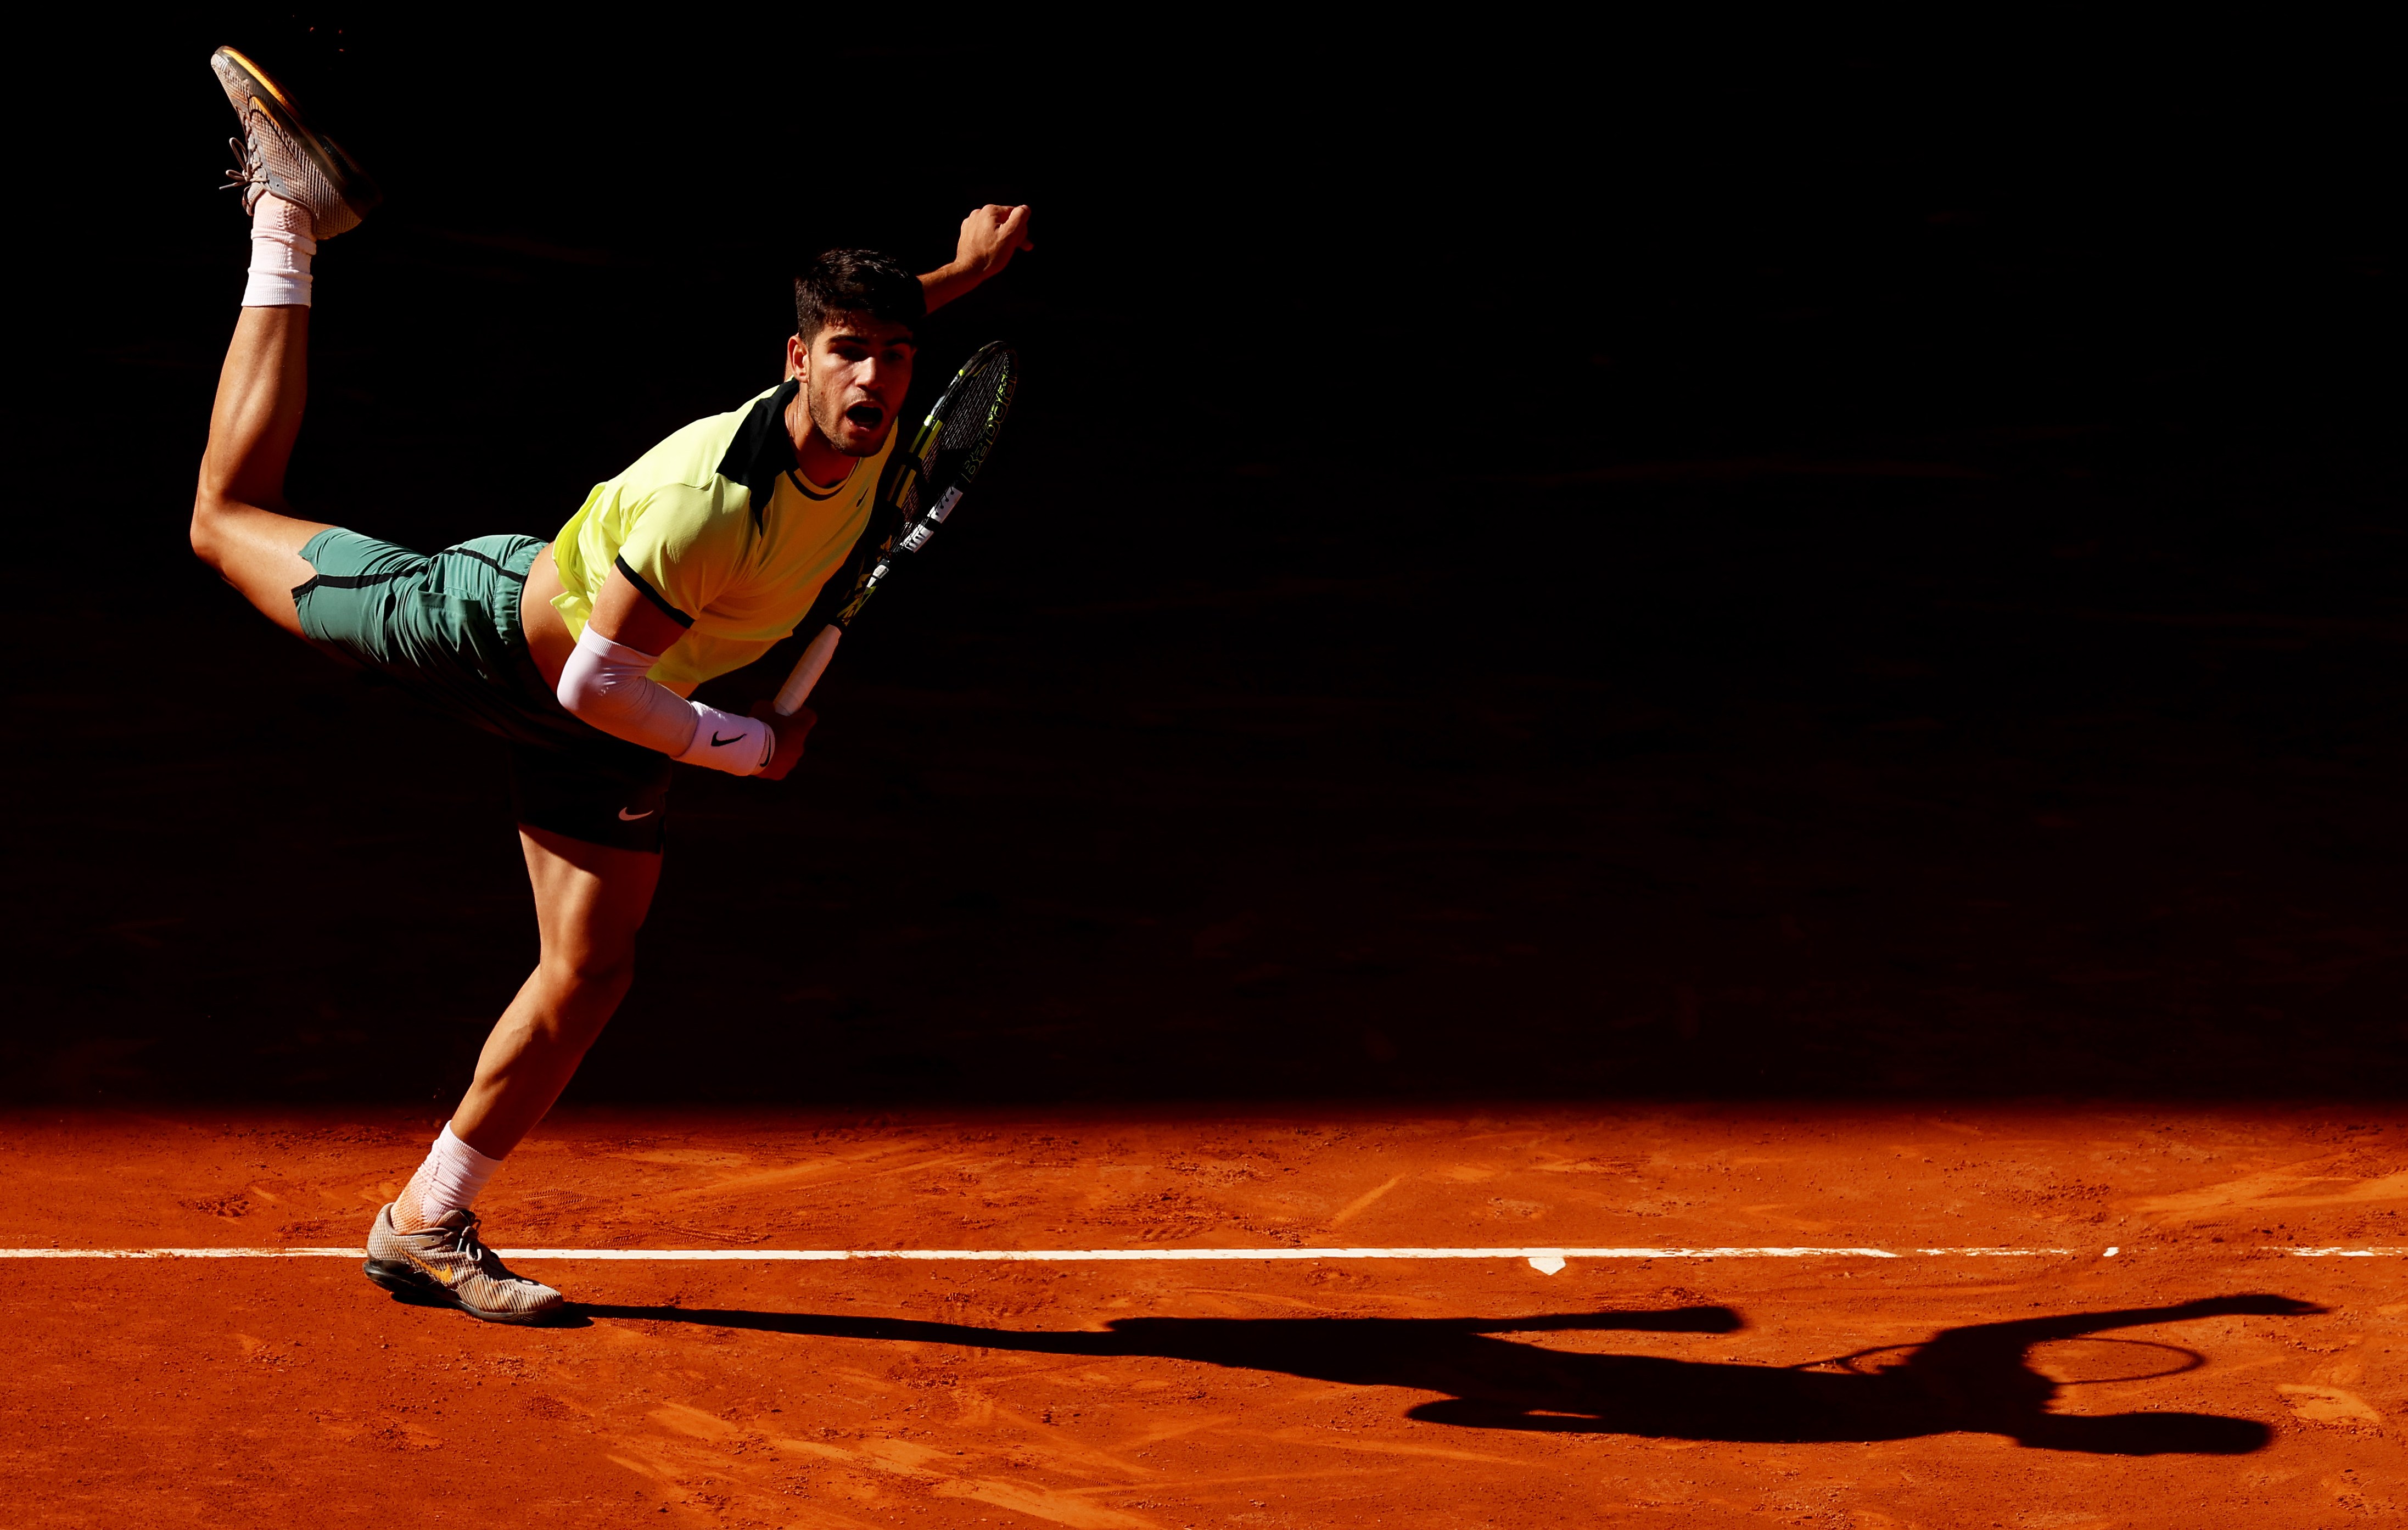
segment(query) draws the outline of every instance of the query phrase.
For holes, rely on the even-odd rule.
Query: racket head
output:
[[[1016,352],[999,341],[982,348],[965,363],[927,417],[913,446],[921,466],[916,478],[914,513],[904,520],[898,544],[906,551],[917,551],[949,515],[986,461],[1009,414],[1018,386],[1019,371]]]
[[[882,520],[894,528],[856,583],[851,597],[833,619],[837,627],[849,627],[891,569],[896,551],[919,551],[952,512],[989,458],[1010,411],[1020,380],[1017,354],[1009,345],[998,341],[982,347],[963,364],[926,416],[890,481]]]

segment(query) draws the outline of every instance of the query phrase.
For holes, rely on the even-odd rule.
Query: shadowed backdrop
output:
[[[863,1101],[1399,1095],[2391,1094],[2408,1058],[2404,519],[2395,453],[2398,245],[2374,148],[2392,129],[2364,38],[1770,35],[1311,36],[1225,20],[1145,36],[732,20],[651,36],[597,24],[341,7],[246,11],[63,37],[26,109],[60,171],[28,193],[8,425],[21,464],[5,767],[13,802],[0,1094],[18,1099],[449,1099],[535,950],[495,745],[282,638],[188,556],[182,522],[248,246],[219,169],[234,122],[205,61],[219,42],[253,53],[384,181],[389,205],[319,253],[312,406],[291,483],[300,511],[426,549],[489,531],[545,534],[660,435],[776,380],[794,266],[826,246],[869,243],[933,266],[978,202],[1034,204],[1037,250],[930,327],[923,394],[979,341],[1010,338],[1028,371],[1010,433],[960,517],[879,599],[823,685],[810,761],[782,787],[683,772],[638,985],[570,1099]],[[787,653],[706,694],[738,707],[782,677]]]

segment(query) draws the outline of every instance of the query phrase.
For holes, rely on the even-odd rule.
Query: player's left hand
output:
[[[1028,206],[1009,207],[987,205],[972,211],[962,222],[953,268],[981,281],[1000,273],[1018,251],[1034,248],[1029,233],[1031,211]]]

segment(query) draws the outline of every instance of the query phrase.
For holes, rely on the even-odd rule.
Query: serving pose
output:
[[[319,243],[355,227],[380,197],[351,157],[305,122],[289,96],[242,53],[221,48],[210,61],[242,123],[235,179],[253,224],[251,275],[216,395],[190,527],[194,551],[283,630],[391,679],[423,701],[509,740],[510,794],[536,905],[540,957],[484,1044],[472,1084],[397,1200],[380,1209],[368,1234],[366,1274],[383,1287],[501,1323],[538,1322],[564,1305],[558,1291],[512,1273],[480,1242],[474,1199],[503,1160],[548,1111],[631,985],[635,942],[658,882],[673,762],[777,780],[799,760],[814,714],[738,716],[688,699],[697,684],[756,660],[793,631],[862,540],[896,437],[924,316],[1001,271],[1028,242],[1029,208],[984,206],[964,220],[954,261],[923,275],[872,250],[831,250],[800,275],[782,383],[674,433],[591,493],[552,538],[484,536],[427,555],[293,512],[283,479],[304,411],[313,257]]]

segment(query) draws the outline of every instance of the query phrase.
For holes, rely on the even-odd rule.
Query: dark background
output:
[[[933,266],[975,203],[1033,203],[1039,249],[933,325],[923,381],[990,336],[1020,346],[1027,374],[1011,431],[968,507],[845,644],[806,765],[783,787],[683,772],[642,976],[571,1099],[842,1101],[1395,1096],[2394,1094],[2407,1079],[2407,523],[2398,490],[2397,97],[2368,36],[2239,31],[2117,37],[2086,27],[1650,34],[1500,11],[1482,37],[1403,26],[1306,36],[1280,17],[958,29],[808,9],[494,22],[480,13],[332,7],[93,20],[22,54],[10,436],[17,462],[0,1096],[449,1100],[535,950],[497,748],[282,638],[187,555],[183,519],[248,245],[218,171],[234,122],[205,60],[223,41],[253,54],[383,180],[389,206],[320,252],[311,414],[292,479],[303,511],[424,548],[504,529],[544,535],[658,436],[776,380],[793,267],[825,246],[870,243]],[[784,656],[713,689],[738,706],[782,676]]]

